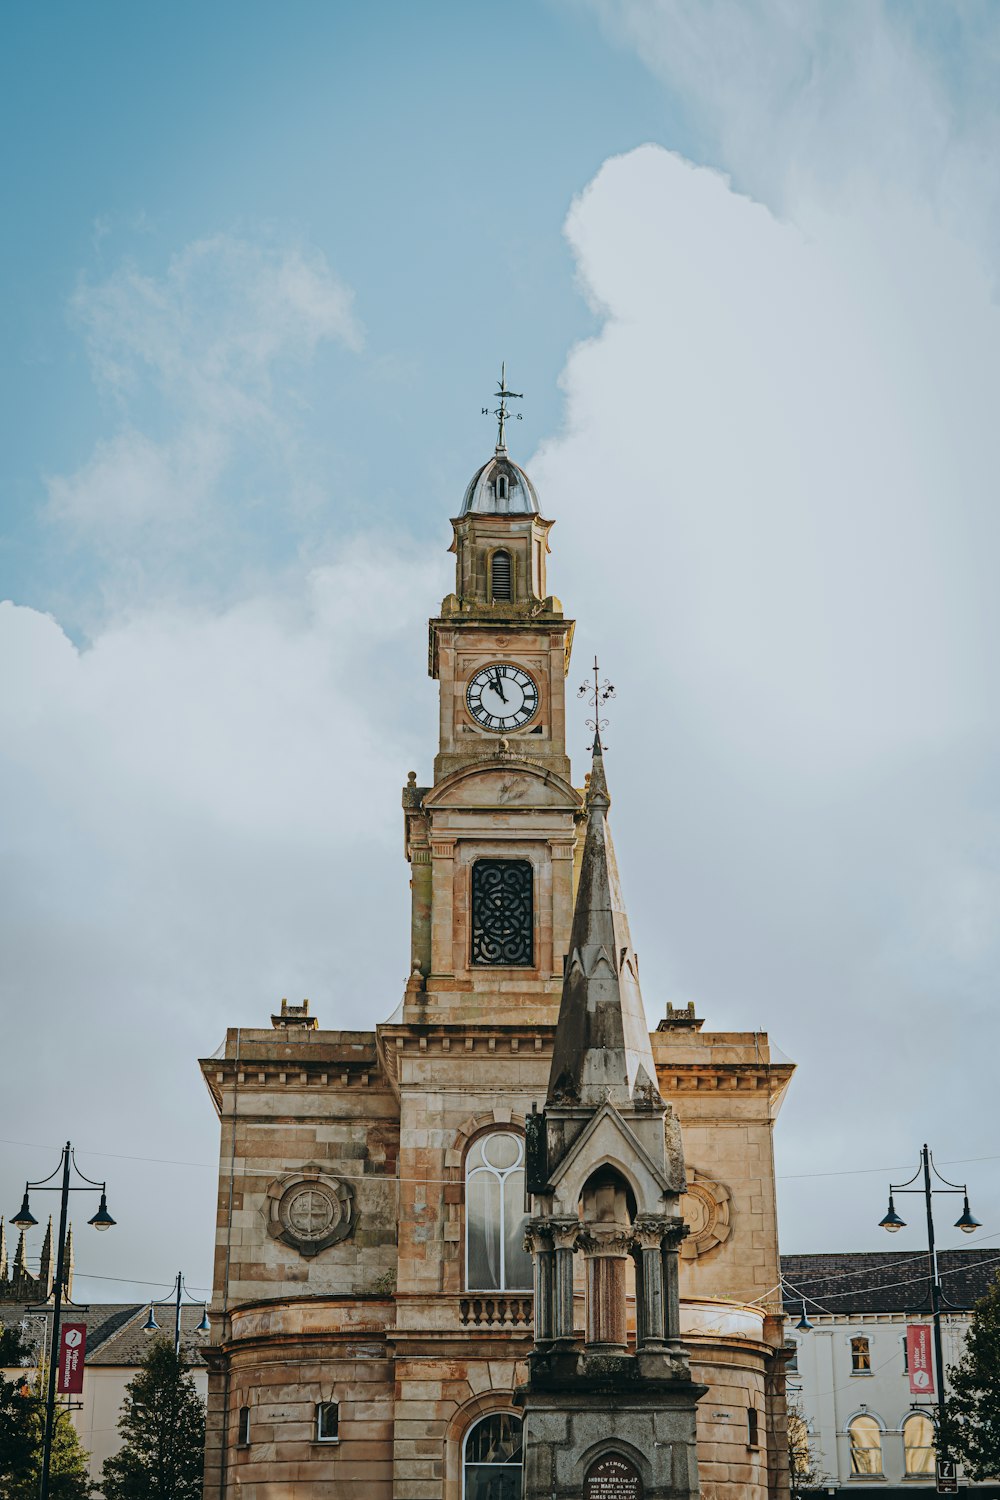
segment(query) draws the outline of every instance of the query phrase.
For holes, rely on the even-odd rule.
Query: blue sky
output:
[[[352,292],[364,335],[363,351],[326,350],[311,377],[304,428],[336,484],[317,523],[386,516],[424,537],[439,521],[434,498],[475,466],[486,436],[479,414],[503,356],[528,394],[519,438],[525,452],[560,424],[558,377],[568,346],[594,330],[595,320],[574,287],[572,261],[561,230],[566,208],[607,156],[654,137],[684,143],[676,112],[635,57],[606,43],[594,22],[561,5],[515,3],[507,6],[297,4],[290,12],[255,4],[20,8],[5,88],[8,130],[18,144],[6,193],[19,232],[4,237],[4,281],[18,292],[6,301],[3,394],[10,439],[4,450],[5,574],[13,597],[43,607],[66,600],[66,569],[84,590],[98,561],[74,551],[41,519],[42,476],[74,469],[116,417],[96,387],[68,307],[78,282],[98,282],[123,260],[156,277],[181,246],[217,231],[321,251]],[[259,528],[266,563],[302,539],[290,519],[273,509]],[[145,391],[130,414],[155,428],[169,418]]]
[[[512,442],[556,522],[549,579],[578,621],[575,675],[597,650],[619,688],[609,752],[615,834],[650,1019],[693,998],[710,1028],[763,1029],[800,1065],[776,1134],[783,1244],[791,1251],[877,1247],[885,1177],[907,1168],[925,1138],[970,1183],[986,1249],[1000,1242],[1000,1188],[992,1101],[1000,960],[1000,721],[996,701],[1000,328],[996,290],[999,19],[992,5],[801,4],[787,0],[542,0],[497,8],[455,4],[14,7],[7,16],[4,283],[0,684],[4,993],[30,1063],[6,1086],[2,1116],[4,1203],[70,1133],[91,1176],[109,1175],[121,1228],[80,1269],[133,1281],[209,1276],[216,1123],[195,1066],[230,1026],[263,1024],[279,998],[309,996],[323,1024],[370,1027],[394,1011],[407,966],[407,870],[400,856],[399,791],[410,768],[430,772],[436,714],[426,670],[426,620],[449,587],[448,518],[492,442],[489,401],[501,358],[525,400]]]

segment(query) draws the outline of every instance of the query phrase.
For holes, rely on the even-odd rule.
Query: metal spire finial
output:
[[[605,678],[602,684],[599,678],[599,664],[596,655],[593,666],[593,685],[586,681],[578,688],[578,697],[585,697],[594,711],[594,717],[586,719],[585,724],[594,731],[594,740],[587,750],[600,754],[604,748],[601,738],[601,730],[607,727],[609,721],[605,718],[600,717],[600,710],[608,701],[616,696],[615,687]]]
[[[507,403],[508,399],[523,399],[523,393],[516,393],[506,387],[505,372],[505,361],[501,368],[501,380],[498,389],[495,394],[499,401],[499,406],[495,408],[482,407],[481,414],[493,414],[498,419],[498,438],[496,449],[497,454],[506,452],[505,424],[508,419],[522,420],[522,413],[512,413],[508,410]]]

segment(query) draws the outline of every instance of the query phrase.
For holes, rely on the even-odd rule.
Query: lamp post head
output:
[[[102,1191],[99,1208],[87,1223],[99,1231],[103,1231],[115,1226],[116,1222],[108,1212],[106,1201],[106,1194]]]
[[[953,1226],[959,1229],[966,1234],[970,1234],[980,1227],[981,1223],[970,1212],[968,1197],[966,1193],[964,1197],[963,1213]]]
[[[196,1331],[200,1333],[207,1333],[211,1331],[211,1326],[207,1306],[203,1312],[202,1318],[197,1326]]]
[[[801,1303],[802,1309],[800,1318],[794,1326],[797,1331],[812,1331],[813,1327],[807,1316],[804,1300]]]
[[[886,1214],[879,1223],[879,1227],[893,1233],[906,1226],[904,1221],[897,1213],[895,1209],[892,1194],[890,1193],[888,1209]]]
[[[160,1327],[155,1318],[155,1313],[151,1304],[146,1322],[142,1326],[142,1330],[147,1333],[152,1333],[158,1331]]]
[[[23,1199],[22,1204],[17,1214],[11,1221],[12,1225],[19,1229],[27,1230],[36,1226],[38,1222],[30,1212],[28,1193],[26,1189]]]

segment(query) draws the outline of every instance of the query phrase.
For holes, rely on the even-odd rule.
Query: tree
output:
[[[149,1349],[139,1371],[127,1387],[118,1429],[125,1441],[121,1449],[103,1465],[101,1487],[106,1500],[200,1500],[205,1430],[204,1407],[185,1364],[166,1339],[156,1339]]]
[[[817,1467],[810,1443],[810,1436],[806,1420],[798,1409],[790,1401],[787,1420],[790,1488],[793,1500],[798,1496],[825,1491],[828,1481]]]
[[[0,1374],[0,1494],[6,1496],[8,1485],[29,1477],[36,1447],[33,1417],[37,1400],[26,1372],[24,1376],[15,1375],[12,1381]],[[23,1366],[29,1361],[30,1353],[20,1329],[0,1326],[0,1369]]]
[[[999,1279],[975,1306],[963,1356],[959,1363],[949,1368],[951,1391],[945,1406],[942,1436],[944,1450],[961,1460],[969,1477],[976,1480],[988,1480],[1000,1477],[1000,1283]]]
[[[27,1367],[23,1375],[9,1380],[0,1375],[0,1500],[36,1500],[40,1484],[45,1418],[45,1403]],[[50,1462],[50,1500],[87,1500],[93,1490],[87,1471],[88,1455],[82,1447],[67,1411],[57,1407]],[[34,1357],[18,1327],[0,1327],[0,1369],[31,1365]]]

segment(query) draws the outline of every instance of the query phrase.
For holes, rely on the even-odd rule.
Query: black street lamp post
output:
[[[950,1456],[945,1450],[944,1408],[945,1404],[944,1368],[941,1328],[941,1292],[935,1244],[932,1199],[935,1194],[961,1194],[963,1198],[963,1213],[953,1226],[965,1233],[972,1233],[982,1225],[970,1212],[967,1185],[952,1184],[937,1171],[928,1147],[925,1143],[921,1151],[920,1165],[913,1177],[898,1185],[890,1184],[888,1210],[878,1225],[892,1234],[907,1226],[894,1207],[894,1193],[922,1194],[925,1202],[928,1244],[928,1269],[930,1282],[937,1392],[937,1456],[939,1477],[943,1460],[947,1464]],[[931,1172],[943,1186],[932,1186]],[[921,1176],[923,1180],[920,1186],[911,1186]]]
[[[150,1301],[148,1318],[142,1329],[149,1334],[159,1331],[160,1327],[155,1318],[155,1308],[167,1305],[172,1302],[175,1308],[174,1325],[174,1354],[179,1357],[180,1347],[182,1296],[188,1293],[180,1270],[175,1278],[174,1291],[162,1299]],[[197,1331],[208,1332],[210,1327],[208,1317],[207,1304],[199,1300],[188,1297],[186,1305],[203,1307],[204,1311],[202,1319]]]
[[[48,1500],[52,1444],[54,1429],[57,1376],[65,1267],[65,1246],[68,1212],[68,1196],[71,1191],[86,1191],[100,1189],[100,1207],[87,1223],[99,1230],[106,1230],[116,1223],[107,1210],[105,1182],[97,1182],[88,1178],[78,1169],[71,1143],[67,1142],[62,1152],[60,1166],[48,1177],[37,1182],[27,1182],[21,1208],[11,1222],[17,1228],[27,1230],[38,1225],[29,1207],[29,1191],[52,1191],[60,1193],[60,1210],[48,1379],[41,1477],[39,1495],[41,1500]],[[71,1169],[81,1180],[80,1184],[70,1184]],[[62,1177],[59,1183],[52,1182],[55,1177]]]

